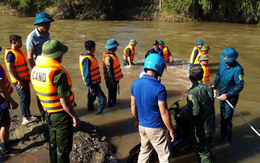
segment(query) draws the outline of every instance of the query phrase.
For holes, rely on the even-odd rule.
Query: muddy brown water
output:
[[[210,57],[209,66],[211,70],[211,82],[212,84],[219,64],[219,56],[225,47],[231,46],[235,48],[239,54],[238,62],[243,66],[245,74],[244,78],[245,82],[245,87],[240,95],[240,99],[236,108],[244,117],[256,130],[260,131],[259,104],[260,80],[259,69],[260,57],[259,53],[260,49],[260,29],[255,25],[236,24],[226,23],[178,23],[138,21],[88,21],[66,20],[56,20],[51,24],[50,35],[52,39],[57,39],[69,47],[68,51],[64,56],[62,64],[72,77],[73,87],[77,104],[78,105],[75,109],[81,120],[89,122],[99,128],[98,132],[102,135],[106,135],[110,142],[116,146],[118,153],[115,155],[119,163],[124,163],[127,159],[129,150],[140,142],[139,133],[135,130],[130,108],[130,88],[131,84],[137,77],[141,68],[140,64],[132,68],[122,68],[124,77],[120,82],[120,92],[116,106],[112,108],[106,107],[103,113],[99,115],[95,115],[95,111],[88,111],[86,106],[87,102],[87,89],[84,85],[80,75],[78,60],[79,54],[85,53],[84,46],[84,42],[90,39],[96,42],[96,50],[95,55],[99,62],[100,69],[102,67],[102,56],[107,39],[112,38],[116,39],[119,43],[117,54],[122,62],[123,51],[129,40],[133,38],[137,40],[135,63],[144,61],[144,55],[146,51],[152,47],[153,41],[162,39],[170,49],[176,61],[189,60],[190,54],[198,39],[203,39],[210,47],[209,55]],[[219,105],[218,100],[215,101],[217,124],[217,131],[213,138],[212,150],[217,162],[229,163],[232,162],[239,162],[243,163],[252,162],[259,162],[260,154],[260,139],[240,117],[235,112],[233,120],[233,137],[232,146],[228,149],[220,149],[216,147],[220,141],[219,126]],[[188,67],[185,65],[171,66],[163,74],[162,81],[168,92],[168,105],[170,105],[184,94],[185,94],[191,85],[188,79]],[[35,18],[4,17],[0,17],[0,29],[1,33],[0,46],[5,49],[10,47],[8,39],[10,34],[16,34],[21,35],[24,44],[22,50],[26,53],[26,37],[35,27],[33,24]],[[15,157],[4,159],[6,163],[16,162],[39,163],[44,163],[48,162],[48,151],[42,151],[31,154],[25,152]],[[184,152],[173,157],[172,162],[177,163],[196,162],[195,154],[191,152]],[[35,98],[35,92],[32,88],[31,92],[32,96],[31,110],[32,114],[39,115]],[[108,95],[103,76],[101,86],[106,95]],[[11,111],[11,115],[22,115],[19,109]],[[4,50],[0,54],[1,59],[0,62],[4,66]],[[20,101],[16,91],[12,94],[16,101]],[[180,104],[185,105],[186,100],[182,100]],[[96,100],[95,107],[98,104]]]

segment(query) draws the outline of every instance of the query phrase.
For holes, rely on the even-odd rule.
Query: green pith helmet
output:
[[[206,54],[202,54],[204,55],[200,56],[199,61],[206,61],[210,59],[210,57]]]
[[[129,41],[129,44],[137,44],[136,40],[132,39]]]
[[[49,40],[44,43],[42,47],[42,56],[44,56],[49,57],[54,59],[59,57],[66,53],[68,51],[68,47],[65,45],[64,45],[57,40],[56,40],[52,39],[54,40]]]
[[[201,49],[201,51],[206,51],[210,50],[210,47],[208,45],[204,44]]]

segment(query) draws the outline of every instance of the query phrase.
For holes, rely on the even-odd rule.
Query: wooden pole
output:
[[[162,0],[159,0],[159,11],[161,11],[161,6]]]

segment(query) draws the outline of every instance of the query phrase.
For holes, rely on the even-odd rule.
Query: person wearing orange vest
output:
[[[17,109],[18,105],[11,96],[12,92],[13,94],[13,89],[8,79],[5,71],[1,64],[0,65],[0,136],[2,151],[0,152],[0,156],[3,157],[8,156],[12,156],[21,152],[21,150],[20,149],[16,149],[10,148],[11,144],[13,143],[9,139],[10,119],[9,107],[10,108],[11,108],[9,104],[13,105],[12,106],[12,109]],[[2,50],[1,46],[0,48],[0,52]]]
[[[49,40],[44,43],[42,49],[42,55],[38,56],[35,62],[36,64],[32,70],[31,74],[31,78],[32,84],[39,98],[42,105],[46,112],[46,118],[49,126],[50,142],[49,152],[50,158],[50,163],[70,163],[69,155],[72,148],[73,136],[73,127],[79,127],[81,123],[74,109],[75,104],[74,99],[74,95],[72,91],[72,82],[70,77],[68,73],[61,65],[62,59],[64,54],[68,51],[68,47],[64,45],[57,40]]]
[[[94,102],[97,96],[99,104],[97,108],[96,115],[102,113],[103,110],[106,104],[107,99],[101,88],[99,84],[101,83],[101,78],[99,69],[98,62],[94,55],[95,51],[95,42],[91,40],[85,42],[85,47],[86,51],[85,54],[81,54],[79,58],[79,64],[83,81],[84,83],[88,88],[89,89],[88,94],[88,100],[87,107],[88,105],[88,110],[92,110],[94,107]]]
[[[136,40],[132,39],[129,41],[129,44],[124,50],[123,62],[123,66],[125,66],[130,65],[128,66],[132,67],[135,53],[135,47],[137,43]]]
[[[165,46],[165,44],[163,40],[159,40],[159,48],[163,50],[163,57],[164,59],[166,64],[169,63],[169,56],[171,59],[172,64],[174,61],[173,57],[170,51],[169,50],[168,46]]]
[[[119,85],[119,80],[124,77],[123,76],[120,66],[119,60],[116,54],[115,55],[115,51],[117,51],[117,46],[119,46],[119,43],[114,39],[108,39],[106,43],[105,49],[107,49],[108,50],[104,52],[103,57],[103,67],[104,77],[106,81],[106,85],[108,89],[108,103],[109,107],[112,107],[116,105],[117,91],[119,92],[119,89],[117,88]]]
[[[203,73],[204,71],[202,81],[207,84],[210,84],[210,75],[209,71],[208,62],[210,58],[207,54],[203,54],[200,58],[200,64],[203,69]]]
[[[30,90],[30,84],[29,86],[30,80],[30,75],[25,53],[21,50],[22,44],[22,40],[21,36],[16,35],[12,35],[8,38],[11,44],[11,48],[5,50],[5,60],[6,66],[10,76],[12,82],[15,86],[18,94],[20,98],[20,107],[22,114],[23,121],[22,122],[23,125],[29,124],[31,119],[32,120],[36,119],[36,117],[32,116],[30,110],[31,97]]]
[[[204,43],[203,40],[199,40],[198,39],[197,44],[194,48],[191,54],[190,59],[190,66],[194,65],[195,64],[199,64],[199,58],[202,54],[200,49],[201,49]]]

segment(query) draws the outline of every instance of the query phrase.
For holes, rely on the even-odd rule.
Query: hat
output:
[[[228,47],[224,49],[220,56],[220,60],[226,63],[235,61],[237,59],[239,54],[237,53],[233,47]]]
[[[0,52],[2,49],[2,47],[0,47]]]
[[[132,39],[129,41],[129,44],[137,44],[136,40]]]
[[[159,43],[156,39],[153,43],[153,45],[155,45],[159,44]]]
[[[159,44],[163,44],[164,45],[165,44],[163,40],[159,40]]]
[[[189,71],[189,75],[195,77],[195,78],[199,75],[203,75],[203,68],[199,65],[194,65],[190,67]]]
[[[210,57],[206,54],[204,54],[200,56],[199,61],[206,61],[210,59]]]
[[[54,40],[49,40],[44,43],[42,47],[42,56],[44,56],[49,57],[54,59],[59,57],[66,53],[68,51],[68,47],[65,45],[64,45],[57,40],[56,40],[52,39]]]
[[[119,44],[115,39],[110,39],[108,40],[107,41],[105,47],[105,49],[111,49],[116,47],[120,45]]]
[[[197,43],[197,45],[204,44],[203,40],[198,40]]]
[[[54,21],[49,14],[48,14],[44,12],[39,12],[41,13],[37,14],[35,20],[34,25],[41,24],[39,23],[53,22]]]
[[[210,47],[208,45],[204,44],[201,49],[201,51],[205,51],[210,50]]]

